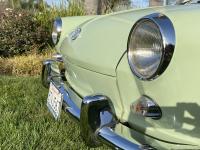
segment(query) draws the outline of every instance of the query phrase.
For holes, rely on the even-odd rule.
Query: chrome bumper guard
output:
[[[101,95],[88,96],[84,98],[83,99],[81,107],[81,111],[78,107],[70,97],[69,92],[65,89],[63,85],[59,86],[58,87],[59,91],[63,94],[64,109],[76,119],[80,121],[81,134],[87,145],[91,146],[92,147],[96,147],[100,145],[102,143],[104,143],[116,149],[133,150],[144,149],[139,145],[135,144],[115,133],[114,130],[116,124],[119,123],[113,114],[112,114],[109,102],[110,101],[108,97]]]

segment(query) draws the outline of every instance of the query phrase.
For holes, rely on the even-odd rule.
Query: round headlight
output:
[[[137,22],[136,23],[133,27],[130,34],[128,44],[128,58],[131,69],[134,74],[139,78],[143,80],[151,80],[155,78],[159,75],[164,72],[164,71],[167,67],[172,57],[174,49],[175,43],[175,34],[173,26],[170,20],[170,19],[163,15],[157,13],[144,17]]]
[[[53,24],[52,39],[53,43],[56,45],[58,42],[60,38],[62,29],[62,22],[61,18],[56,18]]]

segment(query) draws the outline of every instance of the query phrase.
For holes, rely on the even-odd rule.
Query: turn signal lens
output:
[[[131,105],[131,111],[132,111],[137,114],[141,115],[145,117],[149,117],[153,119],[160,119],[162,116],[162,112],[159,106],[150,98],[146,96],[142,96],[138,99],[140,100],[138,100]]]

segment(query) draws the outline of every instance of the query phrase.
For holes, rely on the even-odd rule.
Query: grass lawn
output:
[[[55,121],[51,115],[48,111],[46,105],[46,101],[48,90],[42,87],[39,77],[0,77],[0,149],[16,149],[18,150],[23,149],[27,150],[36,149],[40,150],[43,149],[56,149],[58,150],[63,149],[67,150],[68,149],[89,149],[82,140],[80,136],[80,130],[78,124],[66,114],[63,111],[61,116],[62,116],[60,121]],[[108,149],[105,145],[104,147],[96,148],[99,150]]]

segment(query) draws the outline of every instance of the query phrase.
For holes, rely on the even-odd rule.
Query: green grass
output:
[[[46,105],[46,101],[48,90],[43,88],[38,77],[7,77],[3,76],[5,77],[0,77],[0,149],[16,149],[18,150],[23,149],[27,150],[36,149],[40,150],[43,149],[56,149],[58,150],[63,149],[67,150],[68,149],[89,149],[84,143],[80,136],[80,132],[79,125],[72,119],[68,117],[68,115],[62,112],[60,121],[55,121],[51,115],[48,111]],[[105,145],[104,147],[96,148],[100,150],[108,149]]]

